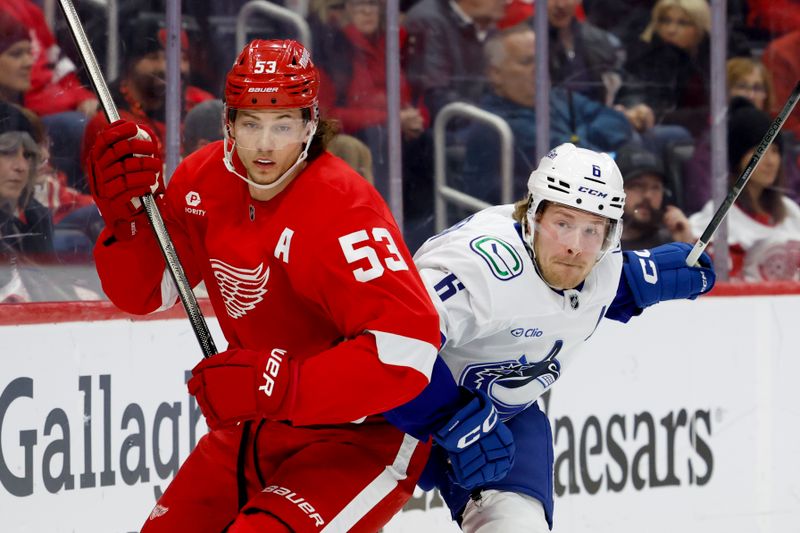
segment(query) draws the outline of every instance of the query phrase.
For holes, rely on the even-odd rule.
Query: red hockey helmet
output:
[[[227,76],[225,90],[225,102],[228,108],[248,109],[259,108],[311,108],[316,106],[320,79],[319,74],[311,60],[309,51],[301,44],[292,40],[253,40],[243,49]]]

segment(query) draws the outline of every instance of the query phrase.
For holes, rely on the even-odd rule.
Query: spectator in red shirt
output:
[[[361,140],[370,148],[375,182],[379,190],[385,194],[388,184],[386,62],[386,33],[383,27],[385,0],[345,0],[345,13],[348,23],[342,30],[351,47],[348,60],[341,61],[339,72],[327,72],[323,70],[321,100],[320,105],[324,114],[340,121],[343,133],[349,134]],[[403,138],[404,200],[404,214],[406,221],[406,239],[411,248],[432,234],[432,228],[416,228],[432,211],[432,138],[426,130],[428,123],[427,110],[420,103],[412,100],[411,89],[405,77],[401,72],[400,89],[401,104],[400,123]],[[411,233],[420,233],[417,238]]]
[[[770,106],[767,110],[775,115],[779,112],[791,93],[800,76],[800,57],[798,53],[800,45],[800,28],[772,41],[764,50],[762,59],[767,69],[771,74],[771,81],[774,87],[775,97]],[[794,113],[788,116],[784,126],[785,130],[792,132],[796,139],[800,139],[800,118]]]
[[[78,111],[90,117],[96,113],[98,101],[92,92],[81,84],[76,72],[75,64],[64,54],[47,24],[41,9],[31,0],[0,0],[0,11],[8,16],[18,28],[24,28],[32,45],[33,63],[30,87],[25,91],[23,105],[42,117],[69,111]]]
[[[21,99],[22,94],[26,92],[31,86],[31,71],[33,64],[33,50],[28,32],[22,27],[16,24],[15,20],[0,10],[0,100],[12,103],[18,103]]]
[[[51,160],[54,166],[66,173],[70,185],[82,181],[82,173],[77,155],[87,119],[97,113],[98,101],[93,92],[83,85],[77,74],[76,66],[60,47],[55,36],[47,24],[41,9],[32,0],[0,0],[0,12],[10,20],[15,27],[24,29],[29,40],[33,63],[29,72],[29,87],[9,101],[31,110],[41,117],[53,142],[51,148]]]
[[[346,0],[345,9],[349,23],[343,30],[353,50],[348,67],[351,72],[348,85],[341,89],[342,94],[331,95],[334,101],[323,102],[330,117],[338,119],[344,132],[358,136],[363,131],[374,126],[386,126],[386,91],[385,32],[382,26],[382,14],[385,3],[381,0]],[[401,113],[401,126],[405,137],[412,139],[418,137],[425,128],[426,116],[419,108],[412,105],[409,86],[404,76],[401,76],[401,98],[403,106]],[[325,72],[328,77],[333,77],[335,73]]]
[[[794,31],[800,26],[800,3],[796,0],[747,0],[747,24],[749,27],[756,28],[763,30],[774,36],[781,35]]]
[[[122,119],[134,121],[147,126],[155,133],[163,154],[166,135],[165,113],[166,73],[166,54],[164,48],[166,37],[162,17],[151,14],[144,14],[121,28],[122,40],[124,44],[121,76],[110,84],[109,89]],[[187,33],[181,32],[182,57],[181,61],[182,95],[182,121],[188,111],[199,103],[213,98],[212,94],[193,86],[187,85],[189,70],[188,50],[189,46]],[[104,115],[99,114],[88,123],[84,136],[81,152],[81,160],[85,168],[88,154],[98,133],[105,128],[107,121]],[[84,183],[82,189],[87,190]]]

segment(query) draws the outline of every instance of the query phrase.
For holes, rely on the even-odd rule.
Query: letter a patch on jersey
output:
[[[283,231],[281,235],[274,251],[274,256],[279,259],[282,259],[284,263],[289,263],[289,254],[291,241],[294,231],[287,227]]]
[[[520,275],[523,270],[523,262],[519,254],[511,245],[504,241],[495,237],[487,236],[481,236],[470,241],[470,248],[476,253],[482,257],[489,267],[493,275],[497,278],[504,281],[509,280]]]
[[[259,264],[255,269],[249,269],[234,267],[216,259],[210,259],[211,266],[228,314],[232,318],[237,319],[245,315],[263,300],[263,296],[267,291],[266,286],[269,275],[269,267],[264,272],[264,263]]]

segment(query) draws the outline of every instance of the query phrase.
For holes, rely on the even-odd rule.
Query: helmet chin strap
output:
[[[291,176],[301,163],[305,161],[307,158],[309,148],[317,129],[317,122],[313,121],[304,148],[293,165],[288,169],[274,182],[267,184],[260,184],[252,180],[249,176],[245,176],[237,171],[233,163],[232,156],[236,143],[235,138],[231,138],[229,134],[229,126],[225,125],[224,140],[224,152],[223,161],[226,169],[253,187],[259,190],[271,190],[278,187]]]

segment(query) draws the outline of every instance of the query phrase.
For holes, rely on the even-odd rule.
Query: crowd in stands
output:
[[[533,0],[405,0],[400,3],[400,84],[404,227],[412,251],[433,233],[434,121],[447,103],[466,102],[503,118],[513,131],[513,197],[523,194],[529,173],[537,166],[535,42],[547,38],[549,50],[549,146],[566,142],[614,154],[624,175],[627,194],[624,247],[651,247],[669,240],[694,241],[713,214],[711,166],[710,63],[711,11],[708,0],[550,0],[547,4],[548,35],[535,34]],[[86,154],[107,122],[62,20],[48,26],[40,0],[0,0],[0,302],[43,299],[21,274],[27,265],[91,263],[91,247],[103,224],[88,193]],[[313,59],[322,72],[321,114],[337,121],[339,130],[330,148],[386,195],[389,189],[385,0],[311,0],[304,13],[311,31]],[[728,1],[727,122],[728,167],[732,182],[744,168],[756,146],[800,78],[800,1]],[[800,138],[800,111],[794,112],[730,213],[731,277],[736,280],[800,279]],[[245,0],[185,3],[181,48],[181,157],[223,137],[221,87],[236,50],[234,39],[235,16]],[[118,76],[107,81],[122,116],[145,125],[165,147],[166,37],[163,0],[120,1]],[[465,118],[451,121],[446,137],[448,185],[488,203],[500,203],[500,138],[485,125]],[[107,61],[105,10],[85,5],[80,12],[101,63]],[[249,22],[249,37],[298,37],[287,24],[257,17]],[[101,297],[80,280],[63,291],[62,298]],[[275,0],[278,4],[297,10],[301,2]]]

